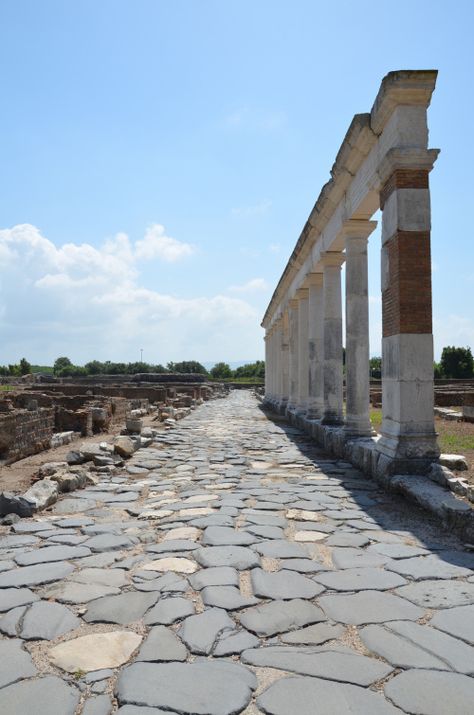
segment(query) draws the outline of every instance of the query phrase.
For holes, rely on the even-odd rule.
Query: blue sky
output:
[[[264,356],[260,322],[268,300],[329,171],[353,114],[369,111],[383,76],[392,69],[438,68],[438,83],[429,112],[430,146],[442,149],[431,177],[433,230],[432,235],[435,353],[448,344],[474,346],[474,253],[470,212],[472,204],[473,6],[471,2],[357,2],[162,0],[3,0],[0,5],[0,84],[2,88],[0,200],[0,365],[25,356],[34,363],[49,363],[64,353],[79,364],[91,359],[137,360],[142,347],[149,362],[189,359],[208,361],[254,360]],[[379,231],[370,238],[371,354],[380,354]]]

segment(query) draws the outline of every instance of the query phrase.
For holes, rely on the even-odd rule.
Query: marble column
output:
[[[279,409],[284,413],[288,404],[289,394],[289,346],[288,323],[288,312],[286,311],[282,314],[281,322],[281,393]]]
[[[376,221],[350,220],[343,225],[343,234],[345,239],[346,257],[345,282],[346,316],[345,326],[346,332],[346,406],[345,429],[348,436],[368,436],[372,434],[370,419],[369,343],[368,278],[367,251],[368,237],[376,227]]]
[[[308,302],[309,292],[307,288],[302,288],[297,291],[296,296],[298,300],[298,396],[297,413],[301,416],[305,415],[307,410],[308,390]]]
[[[275,323],[274,351],[275,353],[275,383],[274,398],[275,406],[278,407],[281,399],[281,319],[279,318]]]
[[[288,306],[289,328],[289,399],[287,407],[287,411],[292,412],[296,410],[298,399],[298,348],[299,344],[298,337],[298,300],[295,298],[290,300]]]
[[[439,455],[434,422],[433,345],[432,326],[430,235],[431,224],[429,175],[439,150],[393,148],[381,163],[379,174],[381,181],[380,204],[383,211],[381,279],[382,283],[382,392],[383,416],[381,434],[377,447],[380,452],[393,460],[392,468],[406,472],[425,472]]]
[[[343,421],[343,364],[342,341],[342,314],[341,291],[341,267],[345,257],[342,252],[325,252],[320,260],[323,266],[324,324],[324,351],[323,386],[324,405],[323,424],[340,425]]]
[[[322,419],[324,412],[324,393],[323,389],[324,369],[324,334],[323,273],[311,273],[307,279],[309,292],[308,307],[308,400],[307,419]]]
[[[264,383],[265,397],[265,401],[268,401],[270,397],[270,379],[269,362],[270,364],[269,355],[270,350],[269,347],[269,330],[266,330],[264,338],[265,352],[265,374]]]

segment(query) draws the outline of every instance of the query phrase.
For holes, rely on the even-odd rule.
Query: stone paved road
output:
[[[321,452],[297,430],[266,418],[251,395],[235,391],[229,398],[205,404],[170,432],[160,433],[150,447],[138,450],[122,472],[106,477],[97,485],[61,498],[50,513],[17,523],[0,537],[0,713],[47,715],[167,714],[230,715],[235,713],[280,715],[417,713],[423,715],[472,714],[474,699],[474,555],[432,523],[425,514],[384,493],[352,467]]]

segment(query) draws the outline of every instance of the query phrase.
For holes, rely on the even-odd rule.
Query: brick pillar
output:
[[[382,345],[382,401],[383,409],[382,436],[378,444],[378,451],[395,460],[394,469],[412,472],[423,472],[439,454],[434,426],[433,346],[432,329],[430,234],[430,201],[428,175],[437,156],[437,150],[415,149],[392,149],[385,158],[380,168],[381,181],[380,204],[383,211],[382,236],[382,264],[381,268],[383,336]]]
[[[370,422],[369,343],[368,278],[367,253],[368,237],[377,225],[375,221],[351,220],[344,223],[343,229],[346,251],[345,291],[346,305],[346,318],[345,322],[346,338],[346,406],[345,429],[348,436],[367,436],[373,433]]]
[[[308,369],[308,404],[307,419],[319,419],[323,417],[324,409],[323,377],[324,371],[324,322],[323,299],[323,273],[313,273],[308,277],[309,291],[308,314],[308,358],[309,362]]]
[[[298,399],[298,299],[291,299],[289,302],[288,314],[289,318],[289,398],[287,410],[292,411],[296,410]]]
[[[341,268],[345,256],[339,252],[326,252],[322,257],[321,262],[323,266],[324,326],[324,408],[323,423],[337,425],[343,423],[343,374],[342,351],[342,315],[341,292]]]
[[[307,410],[308,390],[308,297],[309,289],[301,288],[296,293],[298,300],[298,354],[299,358],[298,363],[298,400],[297,411],[300,416],[305,415]]]

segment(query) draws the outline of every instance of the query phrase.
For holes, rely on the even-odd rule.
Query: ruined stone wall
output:
[[[51,439],[55,429],[55,411],[53,407],[32,410],[20,409],[0,414],[0,460],[7,464],[39,452],[49,448]]]

